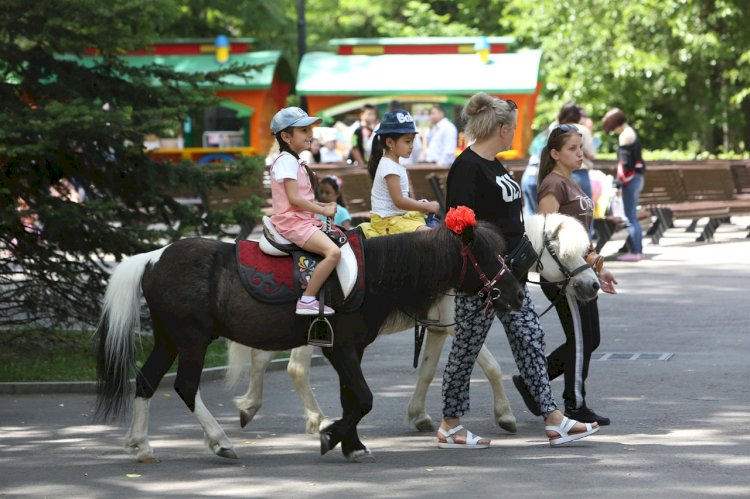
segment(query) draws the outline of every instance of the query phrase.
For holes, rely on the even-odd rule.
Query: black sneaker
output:
[[[564,413],[566,417],[584,423],[597,423],[601,426],[605,426],[610,424],[610,419],[599,415],[585,405],[578,409],[574,409],[566,408]]]
[[[520,375],[513,375],[512,380],[517,389],[521,395],[524,402],[527,408],[533,415],[538,416],[542,416],[542,411],[539,405],[528,390],[525,384]]]

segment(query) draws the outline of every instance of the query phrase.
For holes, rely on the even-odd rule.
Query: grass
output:
[[[34,329],[0,330],[0,382],[49,381],[94,381],[96,376],[95,348],[91,331],[69,331]],[[205,367],[214,367],[226,365],[227,358],[225,341],[220,338],[210,344],[205,360]],[[143,365],[153,345],[153,337],[149,334],[142,334],[136,339],[137,353],[137,365]],[[169,371],[176,371],[176,361]]]

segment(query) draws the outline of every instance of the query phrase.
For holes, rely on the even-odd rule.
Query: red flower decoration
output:
[[[474,211],[472,209],[462,205],[455,208],[450,208],[445,217],[446,226],[451,230],[457,234],[462,234],[467,226],[476,226],[477,224]]]

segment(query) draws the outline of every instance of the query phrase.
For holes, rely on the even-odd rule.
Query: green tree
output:
[[[202,231],[228,219],[221,212],[202,218],[196,211],[176,203],[169,193],[185,187],[204,194],[214,185],[236,182],[239,175],[258,166],[251,162],[233,171],[210,176],[192,163],[174,165],[157,162],[144,152],[143,137],[147,134],[161,134],[178,127],[186,115],[214,99],[209,87],[230,73],[247,71],[253,68],[229,68],[217,73],[186,75],[156,65],[140,68],[129,67],[117,57],[124,50],[141,49],[156,37],[164,26],[174,21],[175,2],[71,0],[62,9],[56,1],[5,0],[0,17],[0,261],[0,325],[40,322],[46,324],[95,322],[111,262],[181,237],[188,231]],[[100,55],[94,64],[84,65],[74,58],[93,50]],[[86,191],[86,202],[74,202],[76,186]]]
[[[738,70],[737,61],[750,46],[747,25],[750,20],[750,3],[740,0],[646,0],[617,4],[604,0],[577,2],[550,0],[511,0],[505,11],[503,24],[514,33],[522,45],[541,48],[544,52],[542,67],[545,85],[537,119],[539,126],[550,122],[562,103],[568,100],[576,100],[585,106],[593,117],[598,118],[611,106],[621,107],[631,117],[648,148],[692,149],[699,150],[740,149],[750,124],[745,90],[750,82],[747,66]]]

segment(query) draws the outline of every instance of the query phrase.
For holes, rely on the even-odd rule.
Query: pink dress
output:
[[[270,218],[276,229],[282,236],[298,246],[302,247],[316,231],[322,227],[322,221],[309,211],[299,210],[291,205],[287,196],[283,178],[279,181],[275,179],[274,170],[281,158],[288,162],[290,158],[297,162],[297,184],[300,195],[305,199],[311,202],[316,202],[310,179],[302,161],[295,158],[287,152],[282,152],[271,167],[271,179],[272,205],[274,213]]]

